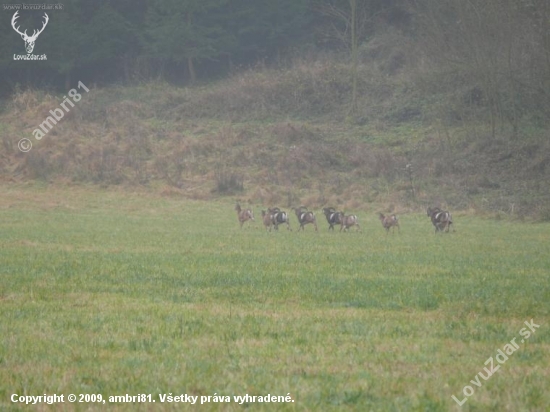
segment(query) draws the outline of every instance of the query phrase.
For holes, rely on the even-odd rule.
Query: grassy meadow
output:
[[[422,212],[400,215],[401,233],[386,235],[374,210],[357,212],[363,232],[329,233],[324,216],[317,210],[318,233],[309,225],[304,233],[297,233],[296,217],[291,217],[292,232],[266,233],[262,227],[260,209],[269,205],[252,205],[257,222],[239,230],[233,199],[206,202],[156,196],[149,192],[52,187],[35,185],[2,185],[0,204],[0,410],[178,410],[415,411],[548,411],[550,400],[550,225],[488,220],[466,214],[455,214],[456,233],[434,235],[430,221]],[[151,393],[156,404],[102,404],[84,403],[25,406],[10,402],[12,393],[25,395],[58,394],[102,394],[104,399],[114,395]],[[203,404],[160,403],[158,394],[191,395],[292,395],[293,403],[264,404],[210,403]],[[470,383],[488,359],[512,340],[531,318],[541,327],[479,388]],[[476,390],[460,408],[451,396],[462,398],[466,384]]]

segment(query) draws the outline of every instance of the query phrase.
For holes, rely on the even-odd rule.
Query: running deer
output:
[[[384,214],[380,213],[379,214],[379,218],[381,222],[384,229],[386,229],[387,234],[389,234],[389,229],[393,227],[392,231],[394,234],[396,226],[398,228],[398,232],[400,232],[400,227],[397,215],[393,214],[390,216],[385,216]]]
[[[275,230],[278,230],[278,225],[281,224],[285,224],[285,222],[287,226],[287,230],[291,231],[288,214],[284,211],[282,211],[277,207],[273,207],[275,208],[270,208],[268,209],[268,213],[270,213],[272,217],[273,227],[274,225]]]
[[[269,208],[267,212],[264,210],[261,211],[262,216],[262,220],[264,225],[269,232],[271,232],[272,225],[273,227],[274,225],[273,220],[273,216],[271,213],[270,209]]]
[[[432,223],[435,228],[435,234],[439,231],[444,232],[442,231],[448,232],[452,223],[453,223],[451,213],[447,211],[443,211],[438,207],[428,207],[427,212],[427,216],[431,218]]]
[[[338,225],[341,224],[342,212],[338,212],[332,207],[326,207],[328,208],[323,208],[323,213],[325,214],[327,221],[329,225],[329,230],[333,230],[334,232],[334,225]]]
[[[306,206],[301,206],[297,208],[292,208],[296,215],[300,224],[300,228],[297,230],[305,230],[304,227],[305,225],[310,223],[314,225],[315,229],[315,231],[318,231],[318,229],[315,216],[313,212],[307,210]]]
[[[360,226],[358,222],[358,217],[355,215],[349,215],[347,216],[342,213],[341,218],[341,226],[340,233],[342,230],[346,231],[351,227],[355,226],[357,227],[357,231],[360,231]]]
[[[240,224],[241,230],[245,222],[250,220],[253,221],[255,220],[251,209],[241,209],[241,207],[239,203],[237,203],[235,207],[236,212],[237,210],[238,219]]]

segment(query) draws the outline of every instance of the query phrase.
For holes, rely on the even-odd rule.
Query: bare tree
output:
[[[430,75],[434,82],[437,76],[431,76],[438,71],[447,79],[434,87],[444,87],[448,85],[459,90],[458,101],[462,108],[473,106],[469,116],[478,117],[485,108],[491,136],[495,136],[498,126],[510,125],[513,137],[517,135],[521,119],[527,113],[548,113],[548,87],[550,79],[550,41],[549,28],[550,0],[411,0],[420,39],[419,44],[430,61]],[[467,115],[467,110],[460,109],[461,115]]]
[[[351,97],[349,110],[349,114],[353,116],[357,111],[358,85],[358,70],[359,48],[360,42],[365,40],[375,18],[389,7],[382,4],[382,6],[375,6],[375,0],[330,0],[326,1],[319,1],[316,8],[320,13],[328,18],[329,24],[324,36],[329,39],[335,40],[347,50],[350,56],[351,64]]]

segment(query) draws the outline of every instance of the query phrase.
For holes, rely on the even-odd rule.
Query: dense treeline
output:
[[[311,8],[308,0],[282,0],[274,2],[269,0],[98,0],[65,0],[63,11],[51,10],[48,28],[40,35],[35,53],[47,53],[47,61],[39,62],[13,61],[13,53],[23,53],[23,43],[11,27],[12,10],[3,10],[3,22],[1,26],[0,61],[3,82],[12,89],[16,83],[35,86],[64,86],[77,78],[87,77],[88,81],[101,83],[125,80],[141,80],[160,77],[173,82],[185,83],[226,73],[237,67],[280,56],[292,46],[304,44],[310,30]],[[43,13],[39,11],[20,11],[20,27],[40,28]]]
[[[63,10],[51,10],[48,28],[40,35],[35,53],[47,53],[47,61],[31,63],[13,60],[13,53],[23,53],[21,41],[9,24],[15,10],[4,7],[0,29],[0,68],[4,85],[13,88],[16,83],[35,86],[65,86],[78,77],[84,76],[98,82],[141,80],[159,77],[172,82],[183,83],[210,79],[251,65],[280,63],[288,54],[297,54],[307,50],[320,50],[345,48],[350,46],[351,6],[356,9],[355,17],[358,22],[355,38],[361,43],[374,33],[375,24],[397,24],[405,28],[409,6],[406,2],[396,0],[167,0],[65,0]],[[20,12],[19,25],[30,30],[41,27],[44,11],[24,10]]]
[[[447,87],[456,95],[456,113],[448,112],[459,118],[477,114],[476,104],[487,108],[493,130],[498,122],[508,122],[515,131],[526,112],[545,121],[550,103],[550,0],[212,0],[65,0],[63,10],[51,10],[49,25],[39,38],[34,53],[47,55],[47,60],[33,62],[14,60],[13,55],[24,53],[23,43],[10,25],[13,12],[4,6],[0,28],[0,86],[4,93],[10,93],[19,85],[25,87],[66,89],[80,79],[93,84],[142,81],[159,78],[177,84],[203,82],[257,64],[279,64],[291,56],[330,50],[340,52],[339,57],[347,59],[353,64],[353,93],[356,94],[358,53],[379,31],[396,30],[414,51],[417,73],[425,74],[417,79],[427,93],[448,92]],[[18,24],[30,31],[41,26],[43,11],[21,10]],[[389,73],[401,63],[398,56],[394,56],[394,64],[387,68]],[[472,113],[462,113],[467,107]]]

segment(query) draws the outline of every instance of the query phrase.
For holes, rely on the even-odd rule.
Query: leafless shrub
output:
[[[550,207],[547,203],[543,205],[539,205],[536,212],[536,219],[541,222],[550,222]]]
[[[219,168],[215,173],[215,181],[216,185],[213,192],[224,195],[229,195],[240,192],[244,192],[244,184],[242,176],[235,173],[227,170]]]
[[[40,104],[40,102],[44,100],[44,93],[36,91],[31,89],[23,90],[17,89],[12,98],[11,103],[12,107],[18,112],[22,112],[28,111],[34,108]],[[52,98],[49,95],[48,98]]]
[[[26,160],[26,166],[29,172],[31,177],[37,179],[42,179],[47,178],[52,169],[51,165],[49,164],[48,157],[44,152],[39,151],[35,150],[31,150],[31,151],[27,153]]]

